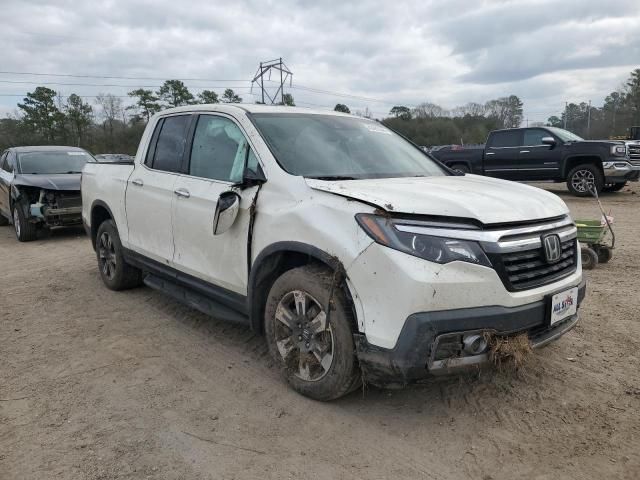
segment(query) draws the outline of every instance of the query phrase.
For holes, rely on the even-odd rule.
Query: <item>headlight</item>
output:
[[[627,154],[627,150],[626,146],[622,145],[615,145],[611,147],[611,154],[615,156],[624,156]]]
[[[394,221],[387,217],[370,214],[357,214],[356,219],[359,224],[372,239],[380,244],[432,262],[443,264],[455,261],[461,261],[491,267],[491,263],[477,242],[465,240],[412,233],[398,230],[394,225]]]

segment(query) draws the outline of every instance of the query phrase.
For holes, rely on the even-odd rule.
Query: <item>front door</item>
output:
[[[204,114],[198,116],[188,157],[187,175],[180,176],[174,185],[175,195],[173,217],[175,251],[173,258],[177,269],[213,284],[243,295],[247,294],[247,251],[248,231],[250,220],[250,209],[258,187],[243,189],[236,187],[242,180],[245,163],[257,163],[257,159],[253,153],[242,130],[231,118],[222,115]],[[234,224],[224,233],[214,234],[214,216],[221,193],[233,191],[241,195],[240,210]]]
[[[561,142],[556,138],[556,146],[547,145],[542,143],[542,138],[547,137],[551,137],[555,138],[551,133],[546,130],[538,128],[531,128],[524,130],[523,145],[520,149],[519,158],[520,168],[527,173],[527,177],[533,180],[552,180],[560,177],[560,165],[561,155],[559,146]]]
[[[175,197],[174,186],[182,169],[182,165],[191,115],[176,115],[160,119],[154,131],[144,163],[136,163],[135,168],[128,180],[126,195],[126,207],[129,248],[166,265],[172,265],[174,250],[172,222],[172,205]]]

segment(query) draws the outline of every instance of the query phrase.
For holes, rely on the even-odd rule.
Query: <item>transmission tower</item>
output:
[[[259,63],[259,67],[252,81],[251,92],[254,84],[260,85],[261,93],[261,103],[266,104],[268,100],[272,104],[284,104],[284,86],[287,81],[292,85],[292,73],[282,60],[282,58],[277,59]],[[274,71],[277,79],[279,75],[279,87],[273,95],[270,95],[264,84],[266,75],[268,75],[267,81],[271,80],[271,76]]]

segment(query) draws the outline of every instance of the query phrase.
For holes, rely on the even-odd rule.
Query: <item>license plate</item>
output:
[[[552,296],[551,303],[551,315],[550,324],[551,326],[571,316],[575,315],[577,311],[578,295],[578,288],[574,286],[574,288],[561,292]]]

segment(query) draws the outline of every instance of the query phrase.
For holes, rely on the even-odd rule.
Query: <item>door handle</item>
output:
[[[522,150],[518,153],[530,153],[530,151],[528,150]]]
[[[487,155],[485,156],[494,155],[496,154],[493,152],[489,152],[485,154]]]
[[[144,185],[143,181],[140,179],[133,179],[131,183],[136,186],[140,186],[140,187]]]
[[[183,188],[180,188],[173,191],[178,196],[185,198],[189,198],[190,196],[190,192],[187,190]]]

